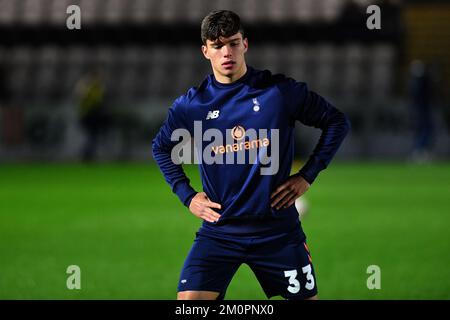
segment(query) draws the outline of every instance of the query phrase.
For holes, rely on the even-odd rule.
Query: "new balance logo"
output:
[[[212,111],[209,111],[207,115],[206,120],[218,118],[220,110],[216,110]]]

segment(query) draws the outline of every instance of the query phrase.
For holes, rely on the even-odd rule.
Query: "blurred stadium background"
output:
[[[305,82],[350,116],[353,130],[328,170],[322,174],[306,196],[311,209],[303,220],[317,272],[320,297],[326,299],[450,299],[450,131],[450,3],[444,1],[244,0],[148,0],[0,0],[0,299],[73,299],[174,299],[180,269],[200,222],[181,205],[165,183],[151,156],[151,142],[174,99],[199,82],[212,70],[200,53],[200,21],[210,10],[227,9],[240,13],[249,41],[248,65],[283,73]],[[262,291],[249,269],[243,265],[232,282],[227,295],[227,299],[265,299]],[[294,169],[298,169],[316,143],[319,132],[299,125],[297,129],[297,160]],[[73,263],[82,269],[82,290],[66,289],[66,267]],[[381,30],[366,29],[366,7],[375,3],[381,7]],[[374,264],[381,266],[382,290],[368,290],[366,267]],[[81,30],[68,30],[66,7],[75,3],[81,7]],[[186,165],[187,173],[198,190],[200,186],[197,169]],[[92,126],[82,122],[82,115],[99,109]]]

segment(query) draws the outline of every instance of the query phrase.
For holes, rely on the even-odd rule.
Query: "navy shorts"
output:
[[[254,273],[268,298],[279,295],[287,299],[303,299],[311,297],[317,294],[317,287],[315,274],[309,250],[306,244],[306,238],[300,227],[292,230],[293,231],[268,236],[250,237],[216,235],[197,232],[195,241],[185,261],[178,284],[178,291],[209,291],[220,292],[219,299],[223,299],[229,284],[241,264],[246,263]]]

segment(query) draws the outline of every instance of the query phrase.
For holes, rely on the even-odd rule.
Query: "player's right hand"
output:
[[[211,222],[216,222],[220,217],[220,215],[211,208],[221,209],[221,205],[217,203],[211,201],[208,197],[205,192],[199,192],[193,197],[189,206],[189,210],[196,216],[206,221]]]

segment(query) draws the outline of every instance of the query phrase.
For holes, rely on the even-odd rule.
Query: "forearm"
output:
[[[312,184],[320,172],[326,168],[336,153],[350,129],[350,123],[347,117],[343,113],[333,107],[325,117],[319,127],[322,131],[320,138],[313,152],[306,163],[298,173],[308,182]]]
[[[181,165],[177,165],[172,161],[171,156],[170,150],[166,147],[162,146],[157,136],[153,141],[152,148],[153,156],[159,167],[166,181],[171,187],[172,191],[176,194],[182,203],[187,207],[189,207],[190,202],[193,197],[197,192],[191,187],[189,178],[186,175]]]

